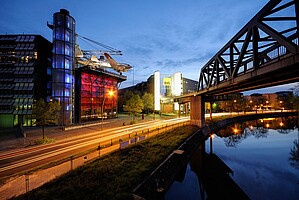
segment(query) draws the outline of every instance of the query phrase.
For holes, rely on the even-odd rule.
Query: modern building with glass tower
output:
[[[62,9],[58,12],[54,13],[52,23],[47,23],[48,27],[53,30],[53,43],[39,35],[26,34],[12,35],[0,35],[0,131],[2,127],[29,126],[35,126],[35,115],[31,112],[35,102],[41,98],[47,102],[52,101],[56,101],[60,104],[59,123],[60,126],[68,126],[74,123],[80,123],[85,121],[96,120],[103,117],[114,117],[117,112],[117,98],[119,83],[125,81],[127,77],[117,73],[112,72],[103,68],[94,68],[88,65],[83,65],[76,62],[75,57],[76,34],[75,31],[75,20],[66,9]],[[113,90],[114,96],[108,95]]]
[[[53,49],[52,72],[52,96],[53,100],[59,102],[61,107],[61,112],[59,122],[59,124],[63,126],[72,124],[74,121],[74,80],[75,58],[75,45],[76,41],[75,28],[75,19],[69,15],[68,11],[62,8],[59,12],[54,13],[53,18],[53,24],[48,23],[48,27],[50,27],[53,31]]]

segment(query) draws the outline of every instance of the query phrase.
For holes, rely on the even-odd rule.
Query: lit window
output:
[[[34,36],[30,36],[29,42],[33,42],[34,40]]]
[[[65,47],[65,53],[66,55],[70,55],[70,48],[67,44]]]
[[[67,58],[65,61],[65,69],[70,69],[70,62]]]
[[[70,33],[67,31],[65,31],[65,41],[70,41]]]

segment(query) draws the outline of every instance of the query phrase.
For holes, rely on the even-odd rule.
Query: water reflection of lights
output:
[[[269,123],[267,123],[266,126],[268,129],[270,127]]]

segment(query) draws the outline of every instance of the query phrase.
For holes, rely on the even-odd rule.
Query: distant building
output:
[[[119,95],[121,100],[126,91],[130,91],[137,94],[141,96],[146,92],[153,94],[154,98],[155,110],[160,112],[169,113],[174,112],[178,112],[178,110],[185,112],[189,110],[190,105],[181,105],[182,107],[180,110],[178,102],[174,102],[174,97],[194,92],[196,91],[198,86],[198,82],[187,78],[184,78],[180,72],[174,74],[170,76],[165,76],[161,77],[160,71],[156,71],[155,73],[148,78],[146,82],[143,82],[130,87],[121,89]],[[119,109],[122,110],[122,104],[118,104],[120,105]]]
[[[32,126],[35,120],[32,115],[32,107],[34,102],[40,98],[46,100],[50,98],[51,94],[51,70],[52,44],[40,35],[22,34],[24,35],[0,35],[0,127],[27,126]]]

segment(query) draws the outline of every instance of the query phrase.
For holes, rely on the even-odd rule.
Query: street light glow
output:
[[[234,134],[237,134],[238,133],[238,129],[236,128],[233,129]]]
[[[114,95],[114,91],[112,90],[109,91],[109,96],[113,96]]]

